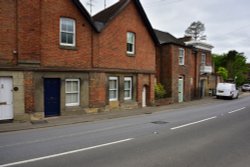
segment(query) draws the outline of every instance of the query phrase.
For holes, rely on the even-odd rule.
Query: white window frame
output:
[[[206,64],[206,53],[202,53],[201,56],[201,64],[204,65]]]
[[[109,82],[112,81],[116,81],[116,88],[112,89],[109,87],[109,101],[117,101],[118,99],[118,94],[119,90],[118,85],[118,77],[109,77]],[[116,91],[115,96],[116,94],[116,98],[110,98],[110,91]]]
[[[185,63],[185,50],[183,48],[179,48],[179,58],[178,56],[179,60],[179,65],[184,65]],[[182,61],[181,62],[181,60],[182,60]]]
[[[125,77],[124,80],[124,100],[132,100],[132,77]],[[129,88],[130,89],[125,89],[125,82],[128,81],[129,81],[130,84],[128,85],[130,85]],[[125,91],[129,91],[129,95],[131,95],[129,97],[125,97]]]
[[[60,37],[60,45],[65,46],[69,46],[73,47],[75,46],[76,36],[76,32],[75,34],[76,30],[75,31],[76,27],[75,29],[76,23],[77,22],[73,19],[62,17],[60,19],[60,33],[59,31],[60,35],[59,33]],[[69,33],[73,34],[73,41],[72,45],[71,43],[63,43],[62,40],[62,36],[61,34],[63,33]],[[69,31],[66,31],[62,30],[62,22],[64,21],[69,21],[73,23],[73,32]]]
[[[78,94],[77,98],[77,102],[75,103],[67,103],[66,101],[65,99],[65,103],[66,106],[79,106],[80,104],[80,79],[66,79],[65,82],[65,98],[66,99],[68,93],[69,94],[76,94],[77,93]],[[74,92],[69,92],[67,89],[67,82],[77,82],[78,84],[77,83],[78,87],[78,91]]]
[[[127,54],[134,54],[135,52],[135,33],[131,32],[127,32],[127,44],[126,42],[127,46],[127,50],[126,48],[127,51]],[[131,44],[132,46],[132,51],[129,51],[128,48],[128,44]],[[132,35],[132,41],[129,41],[129,35]]]

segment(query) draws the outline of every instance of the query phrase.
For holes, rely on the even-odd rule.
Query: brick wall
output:
[[[142,93],[144,85],[146,88],[146,102],[148,106],[149,104],[149,106],[154,104],[155,97],[154,94],[155,77],[155,75],[151,74],[153,75],[138,74],[137,83],[137,100],[139,105],[141,106],[142,104]]]
[[[98,55],[95,55],[94,60],[94,67],[126,69],[146,70],[155,71],[155,56],[156,52],[154,43],[149,33],[146,28],[144,23],[134,4],[135,3],[130,3],[123,11],[110,22],[107,24],[109,24],[99,35],[99,50]],[[129,56],[126,52],[126,34],[129,30],[129,32],[134,32],[136,36],[135,55]]]
[[[89,23],[86,19],[79,11],[75,5],[69,0],[62,0],[58,1],[52,0],[44,0],[40,2],[42,2],[41,23],[42,21],[41,32],[41,49],[42,55],[41,59],[42,63],[42,66],[47,67],[53,67],[78,68],[91,68],[91,58],[92,50],[91,46],[92,40],[91,35],[93,30]],[[60,47],[60,41],[59,37],[60,31],[60,17],[65,17],[73,19],[76,21],[76,48],[64,48]]]
[[[183,77],[184,81],[184,101],[188,101],[192,99],[193,98],[194,90],[194,83],[196,78],[195,75],[195,61],[194,63],[195,58],[192,52],[192,49],[182,46],[175,45],[171,44],[166,44],[168,45],[163,45],[159,48],[158,48],[157,57],[157,61],[159,61],[158,66],[160,65],[161,66],[156,68],[158,69],[157,73],[160,77],[157,81],[163,84],[165,88],[167,93],[167,97],[171,97],[174,102],[178,102],[178,83],[179,77]],[[183,65],[179,65],[179,48],[183,48],[185,51],[185,64]]]
[[[160,74],[161,70],[161,54],[162,56],[161,52],[162,54],[161,49],[162,51],[161,47],[156,47],[156,62],[155,60],[156,64],[156,74],[155,75],[157,83],[160,83],[161,81],[161,76],[160,78],[161,72]]]
[[[25,98],[24,102],[25,104],[25,111],[26,113],[30,113],[34,112],[35,101],[34,96],[35,88],[33,76],[33,72],[24,72],[24,94]]]
[[[41,8],[41,1],[35,0],[18,0],[17,2],[18,24],[18,62],[21,64],[27,64],[25,63],[32,64],[39,64],[40,62],[41,49],[40,44],[41,22],[40,10]]]
[[[195,93],[196,79],[197,81],[196,72],[196,66],[195,61],[196,59],[192,49],[189,49],[187,50],[189,59],[190,66],[189,71],[191,79],[190,82],[191,82],[190,84],[190,88],[191,100],[194,99]]]
[[[149,93],[148,97],[149,97],[148,101],[148,105],[152,106],[153,105],[155,104],[155,94],[154,90],[155,82],[155,75],[151,74],[149,77],[149,86],[150,84],[149,88],[150,86]]]
[[[171,82],[172,88],[172,100],[173,98],[174,102],[178,102],[179,91],[178,88],[179,77],[182,77],[183,79],[184,86],[183,89],[183,96],[185,101],[189,99],[188,97],[189,95],[189,77],[190,79],[189,72],[189,64],[188,57],[186,52],[186,48],[182,46],[174,45],[170,45],[171,51],[172,63],[171,61],[172,67],[172,71],[171,69],[172,77],[172,84]],[[184,65],[179,65],[179,48],[180,48],[184,49],[185,57],[184,61],[185,59]]]
[[[89,68],[91,65],[91,59],[92,49],[91,47],[92,39],[91,35],[93,30],[86,18],[82,15],[74,4],[69,0],[62,0],[58,1],[52,0],[0,0],[0,16],[1,20],[0,37],[1,38],[0,45],[1,46],[0,53],[0,64],[11,65],[15,65],[17,61],[21,65],[40,65],[44,67],[60,67]],[[59,28],[60,17],[68,17],[76,20],[76,48],[64,49],[60,48],[59,41]],[[17,54],[13,54],[13,51],[17,51]]]
[[[173,54],[170,45],[163,45],[159,48],[159,52],[157,52],[157,58],[159,62],[159,64],[157,68],[160,71],[156,72],[159,73],[159,77],[157,81],[158,82],[164,85],[167,95],[167,97],[171,97],[172,95],[172,64],[172,58],[171,54]]]
[[[90,73],[89,88],[89,107],[93,108],[100,107],[105,107],[107,98],[106,91],[107,93],[107,83],[108,83],[106,74],[104,73],[96,73],[92,72],[94,73]]]
[[[16,0],[0,0],[0,21],[1,19],[0,28],[0,64],[3,65],[15,65],[16,63],[16,58],[14,53],[13,55],[13,51],[17,50],[17,43],[16,24]]]

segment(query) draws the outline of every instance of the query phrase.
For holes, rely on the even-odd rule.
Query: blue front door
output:
[[[47,117],[52,116],[56,116],[60,115],[60,79],[56,78],[45,78],[44,81],[44,94],[45,112],[45,116]]]

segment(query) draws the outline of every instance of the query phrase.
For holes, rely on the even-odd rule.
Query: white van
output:
[[[227,97],[232,99],[234,98],[238,98],[239,94],[239,91],[237,89],[235,84],[233,83],[219,83],[217,84],[216,93],[216,97],[218,98],[223,97]]]

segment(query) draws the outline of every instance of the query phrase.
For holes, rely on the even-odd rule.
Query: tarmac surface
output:
[[[175,110],[176,109],[181,109],[186,107],[195,106],[199,106],[211,104],[215,103],[219,103],[222,102],[214,97],[215,96],[210,97],[205,97],[201,99],[192,101],[172,104],[169,105],[159,106],[140,108],[129,110],[125,110],[113,111],[96,113],[66,116],[62,116],[45,118],[44,120],[35,122],[27,121],[20,121],[4,122],[0,123],[0,133],[2,132],[6,132],[22,130],[41,128],[42,128],[65,125],[80,123],[88,122],[92,122],[100,120],[112,119],[117,118],[133,116],[137,115],[150,114],[161,111],[170,112]],[[245,96],[249,95],[248,93],[244,93],[239,96]]]

